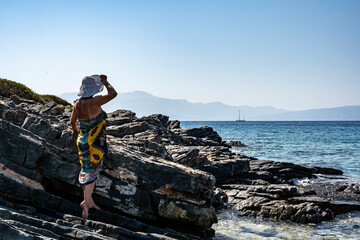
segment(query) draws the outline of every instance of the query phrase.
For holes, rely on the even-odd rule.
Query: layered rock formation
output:
[[[187,233],[195,234],[204,237],[213,235],[212,224],[218,221],[210,202],[216,178],[211,174],[176,163],[167,152],[165,146],[161,144],[161,136],[176,136],[179,142],[182,138],[167,130],[167,117],[158,115],[138,120],[131,111],[118,111],[109,114],[109,130],[108,134],[109,153],[105,161],[105,166],[99,178],[94,191],[94,198],[105,211],[92,211],[89,219],[109,223],[111,227],[122,226],[119,215],[135,225],[132,231],[171,236],[170,232],[159,228],[168,227]],[[82,196],[82,192],[77,180],[80,169],[75,142],[76,138],[69,127],[69,119],[71,110],[51,102],[45,105],[13,96],[11,99],[2,98],[0,108],[0,179],[1,197],[3,201],[4,213],[2,217],[10,221],[16,221],[15,214],[20,214],[17,210],[19,204],[32,209],[31,216],[25,215],[32,219],[37,212],[53,218],[61,215],[60,220],[69,223],[64,216],[68,214],[79,217],[80,209],[78,204]],[[16,228],[32,232],[29,228],[20,226]],[[9,222],[5,222],[6,228],[10,228]],[[38,221],[45,220],[39,216]]]
[[[221,137],[210,127],[181,129],[179,121],[170,121],[167,116],[156,114],[138,119],[133,111],[119,110],[108,114],[107,127],[109,153],[104,162],[104,166],[96,185],[93,196],[94,200],[103,210],[90,211],[89,221],[82,219],[80,205],[82,192],[77,180],[80,169],[75,141],[77,137],[72,133],[69,123],[71,109],[52,102],[45,104],[12,96],[0,100],[0,238],[5,239],[17,238],[30,239],[78,239],[82,238],[107,239],[183,239],[206,238],[213,236],[214,232],[211,227],[217,220],[214,207],[219,211],[227,207],[231,207],[239,210],[239,214],[305,223],[316,223],[342,212],[359,209],[360,205],[343,203],[338,200],[346,200],[341,192],[348,193],[349,199],[356,200],[359,190],[357,185],[343,185],[336,187],[338,194],[330,200],[324,192],[325,186],[318,185],[317,189],[294,184],[293,178],[314,178],[319,174],[342,175],[339,170],[261,160],[233,153],[230,146],[222,141]]]

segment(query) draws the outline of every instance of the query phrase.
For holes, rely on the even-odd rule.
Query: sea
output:
[[[360,121],[247,121],[243,122],[229,121],[181,121],[181,128],[190,128],[204,126],[210,126],[222,137],[223,141],[241,141],[247,147],[232,147],[234,152],[264,160],[269,160],[340,169],[344,172],[344,181],[351,183],[360,183]],[[360,212],[352,212],[338,216],[330,221],[325,221],[317,225],[308,225],[285,222],[281,222],[245,217],[239,217],[236,211],[230,210],[222,212],[218,216],[219,222],[212,227],[217,231],[214,239],[360,239]],[[297,179],[298,183],[313,181],[308,179]]]

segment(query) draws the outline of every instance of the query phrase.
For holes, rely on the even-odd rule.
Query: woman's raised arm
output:
[[[93,97],[93,104],[100,106],[108,102],[117,96],[117,93],[115,89],[111,86],[107,80],[107,76],[105,75],[100,75],[101,82],[103,83],[106,88],[108,93],[106,95],[98,96]]]

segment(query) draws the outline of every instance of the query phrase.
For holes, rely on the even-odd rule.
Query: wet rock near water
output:
[[[343,174],[340,170],[300,165],[289,163],[264,160],[250,159],[249,164],[250,168],[248,172],[239,177],[235,178],[230,184],[222,184],[218,186],[225,192],[228,198],[223,204],[235,209],[239,211],[239,215],[244,216],[251,216],[274,220],[291,221],[299,223],[318,223],[324,220],[331,220],[335,215],[355,210],[360,210],[360,200],[356,193],[357,188],[356,185],[334,185],[328,182],[324,183],[313,180],[308,180],[309,184],[306,185],[296,184],[293,179],[316,179],[322,174],[328,178],[336,177]],[[338,193],[342,191],[345,193]]]
[[[350,195],[357,194],[357,198],[358,196],[360,200],[360,184],[355,184],[351,183],[353,184],[343,184],[337,188],[337,191],[340,192],[353,193]]]
[[[323,179],[301,184],[302,188],[308,191],[312,191],[318,196],[322,198],[330,200],[331,209],[337,214],[338,214],[350,211],[360,211],[360,193],[359,191],[360,187],[360,183],[350,183],[346,181],[339,181],[339,179]]]
[[[284,220],[282,221],[288,220],[299,223],[318,223],[324,220],[332,219],[334,215],[329,206],[329,201],[321,198],[312,196],[312,192],[307,192],[302,189],[295,186],[284,184],[273,184],[269,185],[223,185],[222,187],[225,191],[229,199],[228,202],[230,206],[239,211],[239,215],[259,217],[265,219]]]
[[[246,147],[246,145],[240,141],[231,141],[227,143],[229,146],[236,147]]]
[[[77,179],[80,168],[74,135],[69,124],[71,109],[53,103],[41,104],[13,96],[9,98],[0,98],[0,227],[2,239],[20,238],[29,239],[53,238],[58,239],[82,239],[91,235],[94,239],[184,239],[209,238],[215,233],[210,226],[217,222],[216,212],[229,207],[238,210],[240,215],[252,216],[303,223],[315,223],[333,218],[335,214],[356,209],[356,207],[337,203],[328,196],[337,194],[336,202],[344,199],[345,194],[351,200],[356,200],[359,193],[359,185],[337,185],[325,193],[326,185],[317,184],[317,189],[295,184],[294,178],[316,178],[318,174],[341,175],[341,171],[334,169],[304,166],[295,164],[262,160],[233,153],[230,145],[239,147],[242,142],[225,143],[212,127],[204,127],[185,129],[180,128],[180,122],[158,113],[138,119],[135,113],[128,110],[118,110],[108,114],[107,125],[107,135],[109,146],[109,152],[94,190],[93,198],[103,210],[90,211],[89,220],[82,220],[80,204],[82,197],[82,191]]]
[[[299,223],[318,223],[324,220],[331,220],[335,215],[356,210],[360,210],[360,197],[357,193],[358,188],[358,184],[345,184],[341,180],[336,182],[317,180],[320,177],[339,179],[342,174],[340,170],[326,168],[305,166],[290,163],[278,162],[264,160],[250,159],[250,170],[241,177],[235,178],[231,184],[223,184],[219,186],[227,195],[227,201],[223,201],[223,206],[226,205],[239,211],[239,215],[244,216],[252,216],[266,219],[281,220],[288,220]],[[294,183],[294,179],[313,179],[305,181],[307,184]]]

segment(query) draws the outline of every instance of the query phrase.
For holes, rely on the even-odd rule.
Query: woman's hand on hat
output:
[[[100,78],[101,82],[105,85],[105,84],[107,81],[107,76],[102,74],[101,73]]]

